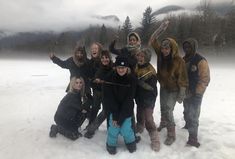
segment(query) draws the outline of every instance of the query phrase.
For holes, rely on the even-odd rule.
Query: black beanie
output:
[[[116,57],[115,66],[120,66],[129,67],[128,61],[127,57],[119,56]]]

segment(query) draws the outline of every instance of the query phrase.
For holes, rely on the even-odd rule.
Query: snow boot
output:
[[[89,131],[88,131],[84,134],[84,138],[85,137],[89,139],[91,139],[94,135],[96,133]]]
[[[155,131],[149,132],[149,134],[151,142],[151,149],[154,151],[158,152],[160,149],[160,143],[159,139],[158,132],[156,129]]]
[[[113,155],[117,153],[116,148],[116,146],[109,146],[106,142],[106,148],[109,153],[109,154]]]
[[[77,131],[71,131],[67,130],[61,126],[58,125],[57,128],[58,128],[58,132],[68,138],[72,140],[75,140],[82,136],[83,135],[79,132]]]
[[[175,126],[170,126],[172,127],[167,127],[167,137],[165,141],[164,142],[165,145],[172,145],[174,142],[176,138],[175,131]]]
[[[135,136],[135,142],[138,143],[140,142],[141,138],[140,136]]]
[[[51,138],[56,137],[56,136],[58,132],[58,130],[57,125],[53,125],[55,124],[51,125],[50,131],[49,135]]]
[[[194,135],[189,135],[189,137],[187,143],[188,146],[193,146],[197,148],[201,147],[200,146],[200,142],[199,144],[197,137]]]
[[[135,152],[137,148],[136,147],[136,142],[134,140],[134,142],[126,144],[126,146],[129,152],[131,153]]]
[[[167,127],[167,122],[165,118],[163,117],[161,117],[161,119],[159,127],[157,129],[159,133],[163,128]]]
[[[188,129],[188,126],[187,121],[184,126],[183,125],[182,129]]]

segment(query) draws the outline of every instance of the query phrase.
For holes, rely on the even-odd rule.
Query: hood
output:
[[[166,40],[169,40],[170,42],[170,46],[172,50],[171,53],[172,57],[179,56],[179,52],[178,45],[174,39],[170,38],[166,38],[162,40],[162,42]]]
[[[198,44],[197,40],[192,38],[190,38],[186,39],[183,43],[184,46],[185,43],[189,43],[193,49],[193,53],[196,54],[198,46]]]
[[[134,35],[137,39],[139,45],[140,43],[141,45],[141,40],[139,35],[137,34],[139,33],[134,32],[130,32],[127,36],[127,43],[128,43],[130,36]]]

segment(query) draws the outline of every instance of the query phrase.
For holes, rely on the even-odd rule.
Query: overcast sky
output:
[[[59,31],[70,28],[74,28],[78,29],[91,24],[95,24],[100,23],[91,18],[94,15],[99,15],[103,16],[110,15],[117,15],[121,21],[121,25],[127,16],[131,17],[130,18],[132,23],[137,24],[141,21],[142,15],[147,6],[151,6],[153,10],[156,10],[167,5],[177,5],[185,7],[186,6],[195,6],[199,4],[200,0],[193,0],[189,1],[181,0],[0,0],[0,31],[8,32],[29,31]],[[227,0],[220,0],[225,1]]]

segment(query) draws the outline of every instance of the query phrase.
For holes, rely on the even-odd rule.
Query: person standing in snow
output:
[[[184,59],[186,64],[186,66],[188,73],[189,82],[189,86],[186,92],[186,97],[184,101],[183,100],[184,110],[184,118],[186,123],[184,127],[182,128],[188,129],[189,135],[188,139],[187,144],[195,147],[199,147],[201,145],[198,141],[198,129],[200,112],[203,95],[205,92],[208,85],[210,81],[210,72],[207,60],[203,56],[198,53],[197,52],[197,42],[194,38],[189,38],[183,42],[183,49],[185,53]]]
[[[92,87],[93,95],[93,103],[91,109],[89,120],[89,122],[86,128],[87,130],[89,126],[93,121],[94,121],[97,116],[99,110],[101,106],[101,94],[99,90],[97,90],[97,86],[96,88],[92,83],[92,79],[93,80],[96,73],[100,65],[100,56],[103,48],[101,44],[97,42],[93,42],[90,47],[91,53],[91,58],[92,59],[88,60],[88,64],[90,71],[89,79],[91,79],[90,82],[90,86]]]
[[[151,51],[148,49],[142,49],[137,54],[137,60],[138,64],[136,65],[135,72],[136,76],[137,74],[138,81],[135,100],[137,105],[137,132],[142,133],[144,129],[145,126],[150,136],[152,150],[157,151],[161,150],[160,149],[160,143],[157,129],[154,120],[153,115],[157,93],[157,76],[156,72],[154,68],[150,63],[151,57]]]
[[[108,50],[103,50],[101,53],[101,63],[98,70],[97,71],[95,75],[95,79],[93,81],[93,87],[98,93],[102,95],[100,96],[102,104],[104,103],[102,102],[103,98],[102,93],[102,88],[105,81],[104,80],[107,75],[112,71],[113,71],[113,64],[111,56]],[[87,129],[87,132],[83,135],[87,138],[92,138],[95,133],[95,132],[103,122],[106,118],[108,114],[107,110],[104,105],[102,105],[103,107],[102,111],[101,111],[95,119],[90,125]]]
[[[123,56],[127,58],[132,72],[134,72],[135,67],[137,63],[136,57],[136,53],[140,50],[141,46],[141,40],[137,32],[132,32],[128,34],[127,39],[127,45],[124,47],[120,49],[117,49],[115,48],[116,40],[115,40],[110,44],[109,49],[113,54]]]
[[[127,45],[124,47],[120,49],[116,49],[115,47],[116,41],[115,39],[110,45],[109,48],[110,52],[111,52],[116,55],[126,57],[128,60],[129,66],[131,70],[131,73],[134,74],[135,67],[137,63],[136,55],[139,51],[141,47],[141,40],[139,34],[135,32],[130,32],[127,37]],[[136,129],[135,116],[133,113],[132,124],[132,125],[136,135]],[[136,136],[135,134],[137,143],[141,140],[140,136]]]
[[[87,56],[86,52],[85,47],[84,47],[77,45],[74,50],[73,56],[68,58],[69,59],[63,60],[62,60],[59,58],[53,53],[50,54],[50,58],[52,61],[54,63],[58,65],[62,68],[67,69],[70,71],[70,79],[72,79],[72,77],[76,77],[81,76],[84,78],[86,85],[86,89],[85,87],[86,92],[90,92],[90,89],[88,79],[90,73]],[[66,90],[66,93],[69,89],[69,85]]]
[[[174,108],[177,101],[180,103],[184,100],[186,87],[188,86],[188,80],[186,68],[184,60],[180,57],[177,43],[174,39],[170,38],[163,39],[159,45],[157,38],[159,37],[155,37],[151,39],[150,38],[150,42],[155,51],[157,55],[157,70],[158,80],[160,84],[160,98],[161,120],[159,128],[158,126],[158,131],[161,131],[162,128],[167,128],[167,137],[163,144],[170,145],[174,142],[176,138],[175,129],[175,125],[173,113]]]
[[[110,73],[105,79],[106,83],[105,81],[103,88],[103,103],[104,105],[110,113],[109,120],[108,132],[107,136],[106,147],[107,151],[111,154],[116,154],[117,140],[120,133],[123,137],[128,150],[132,153],[132,152],[136,151],[136,141],[134,131],[132,127],[132,120],[134,105],[134,98],[136,86],[136,79],[128,70],[129,65],[128,64],[128,59],[125,57],[117,56],[115,63],[115,70]]]
[[[56,124],[57,125],[53,124],[51,127],[49,135],[51,138],[56,137],[57,133],[59,133],[72,140],[76,140],[83,135],[79,132],[78,133],[78,128],[82,125],[86,118],[86,114],[89,109],[89,107],[91,103],[88,102],[92,101],[87,99],[92,97],[86,95],[85,92],[85,83],[82,77],[73,77],[70,82],[70,87],[68,92],[61,101],[54,116],[54,120]]]

